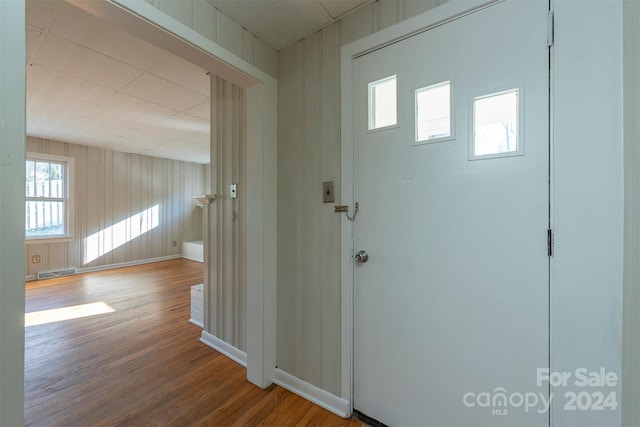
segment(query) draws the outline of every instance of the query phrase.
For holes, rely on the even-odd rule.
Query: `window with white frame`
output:
[[[73,166],[73,158],[40,154],[28,153],[26,161],[25,188],[25,235],[27,240],[33,240],[65,238],[71,238],[71,185]]]
[[[368,128],[370,131],[389,127],[397,124],[397,76],[393,75],[373,82],[368,83]]]

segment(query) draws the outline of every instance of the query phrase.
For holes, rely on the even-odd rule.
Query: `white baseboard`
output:
[[[204,326],[203,323],[193,318],[191,318],[190,317],[189,322],[201,328],[205,327]]]
[[[84,273],[127,267],[147,264],[175,259],[182,258],[182,254],[178,254],[176,255],[172,255],[147,259],[130,261],[126,262],[104,265],[92,267],[77,268],[77,273]]]
[[[334,413],[341,417],[346,418],[352,415],[349,401],[343,399],[302,380],[286,372],[276,368],[274,378],[274,383]]]
[[[229,344],[209,333],[203,330],[202,332],[200,341],[217,351],[223,354],[242,366],[246,368],[247,366],[247,354],[244,352]]]
[[[99,271],[107,270],[125,267],[135,266],[164,261],[175,259],[183,258],[182,254],[178,254],[176,255],[172,255],[147,259],[130,261],[126,262],[110,264],[98,266],[81,268],[76,268],[76,273],[78,274]],[[32,281],[37,280],[37,275],[25,275],[25,281]]]

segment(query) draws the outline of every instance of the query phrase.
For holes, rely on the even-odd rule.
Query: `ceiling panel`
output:
[[[50,32],[79,45],[142,70],[147,71],[168,60],[170,56],[167,52],[122,31],[118,31],[108,25],[104,21],[74,7],[66,3],[62,7],[51,28]]]
[[[359,0],[319,0],[320,3],[334,19],[336,19],[346,14],[356,8],[368,2],[367,1]]]
[[[101,115],[107,115],[118,118],[118,120],[135,118],[134,119],[146,124],[161,122],[166,118],[171,117],[178,113],[176,110],[129,95],[123,92],[120,92],[113,96],[107,97],[101,101],[97,108]]]
[[[177,84],[149,74],[147,74],[132,82],[125,90],[126,93],[151,102],[168,107],[177,111],[188,109],[206,100],[206,96],[200,94]]]
[[[34,64],[40,65],[96,84],[118,89],[123,88],[143,73],[143,71],[113,59],[54,35],[48,34],[32,62]]]
[[[151,72],[152,74],[197,92],[205,96],[210,96],[210,77],[205,70],[199,68],[179,57],[173,56],[168,60],[160,65]]]
[[[57,97],[63,97],[85,101],[90,101],[96,103],[102,102],[105,98],[117,94],[116,90],[105,86],[97,85],[82,79],[37,65],[27,66],[27,88],[34,88],[47,93],[49,97],[53,100]]]
[[[41,30],[45,28],[49,19],[59,5],[59,2],[55,0],[30,0],[26,2],[26,20],[27,24],[35,27]]]
[[[56,112],[64,111],[82,116],[90,117],[94,114],[97,107],[95,103],[85,101],[62,95],[52,96],[50,92],[41,90],[31,87],[27,87],[27,101],[29,105],[38,107],[45,110],[48,110],[48,114],[56,114]]]
[[[34,53],[39,39],[42,33],[39,29],[30,25],[26,25],[26,49],[27,58],[31,58]]]
[[[27,26],[27,43],[30,59],[27,69],[27,135],[120,151],[208,164],[210,140],[209,107],[210,78],[205,71],[167,52],[138,39],[58,0],[27,0],[27,20],[36,24]]]
[[[26,0],[27,26],[27,47],[30,61],[27,71],[27,134],[34,136],[115,150],[204,163],[209,162],[210,79],[206,71],[154,46],[140,40],[60,0]],[[323,27],[356,8],[374,0],[208,0],[230,18],[278,50]]]
[[[181,113],[163,122],[162,125],[165,129],[180,132],[185,131],[194,134],[201,134],[208,138],[209,134],[209,120],[204,120],[188,114]]]
[[[209,120],[210,116],[210,105],[211,103],[209,98],[207,100],[189,109],[185,110],[185,114],[186,113],[202,119]]]
[[[211,0],[215,7],[276,49],[280,50],[292,42],[301,38],[313,30],[319,28],[332,19],[331,17],[320,4],[314,1],[301,1],[291,2],[266,0],[260,1],[238,0]]]

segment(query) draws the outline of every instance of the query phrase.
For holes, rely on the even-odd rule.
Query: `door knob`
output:
[[[355,261],[359,263],[365,263],[367,262],[369,257],[366,251],[362,250],[360,250],[355,256]]]

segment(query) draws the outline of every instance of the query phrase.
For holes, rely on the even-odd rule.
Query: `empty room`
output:
[[[618,0],[11,0],[0,3],[0,425],[355,425],[432,426],[640,426],[640,316],[640,148],[640,3]]]

